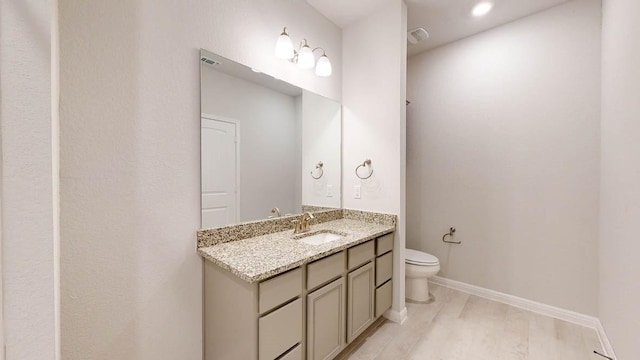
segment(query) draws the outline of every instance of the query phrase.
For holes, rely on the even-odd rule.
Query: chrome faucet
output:
[[[271,209],[271,213],[277,215],[277,217],[281,217],[281,213],[278,207],[276,207]]]
[[[310,230],[310,221],[315,218],[313,214],[311,212],[307,212],[303,214],[302,214],[300,218],[300,219],[291,220],[294,225],[294,234],[297,234],[307,232]]]

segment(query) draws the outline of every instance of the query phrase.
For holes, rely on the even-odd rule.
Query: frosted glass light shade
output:
[[[294,50],[292,42],[290,38],[284,30],[277,40],[275,50],[275,57],[282,59],[292,59],[294,56]]]
[[[309,69],[314,67],[315,63],[315,59],[313,53],[311,49],[308,45],[305,44],[301,49],[298,55],[298,65],[300,68]]]
[[[331,76],[332,72],[332,67],[330,62],[327,56],[326,55],[322,55],[318,60],[315,71],[316,75],[323,77]]]

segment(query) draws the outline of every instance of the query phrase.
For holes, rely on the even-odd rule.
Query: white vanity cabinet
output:
[[[392,233],[349,248],[257,283],[249,283],[209,261],[205,261],[204,282],[204,351],[206,360],[234,360],[238,359],[259,360],[329,360],[334,358],[351,342],[366,330],[391,304],[392,251],[393,239]]]

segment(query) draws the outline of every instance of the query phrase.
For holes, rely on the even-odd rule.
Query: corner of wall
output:
[[[404,309],[404,264],[405,228],[406,116],[406,26],[407,19],[406,6],[402,0],[389,2],[372,14],[343,29],[343,172],[342,187],[344,208],[397,214],[399,218],[394,245],[394,268],[393,311],[400,312]],[[372,160],[373,177],[365,180],[358,179],[352,171],[366,159]],[[360,186],[361,199],[354,199],[354,186]],[[380,59],[380,53],[386,53],[384,59]],[[373,37],[377,41],[367,41]]]

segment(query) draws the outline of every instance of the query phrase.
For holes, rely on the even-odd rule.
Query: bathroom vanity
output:
[[[206,360],[301,360],[332,359],[367,329],[391,306],[395,215],[371,213],[342,209],[341,108],[340,103],[282,81],[209,51],[201,50],[201,227],[209,229],[198,231],[198,252],[204,259],[204,354]],[[313,215],[289,215],[312,210]]]
[[[291,230],[198,248],[199,253],[206,259],[204,269],[204,344],[205,359],[313,360],[332,359],[371,325],[392,305],[392,268],[393,232],[396,225],[384,225],[358,220],[342,218],[313,225],[310,234],[329,231],[344,234],[340,239],[319,245],[309,245],[302,242]]]

